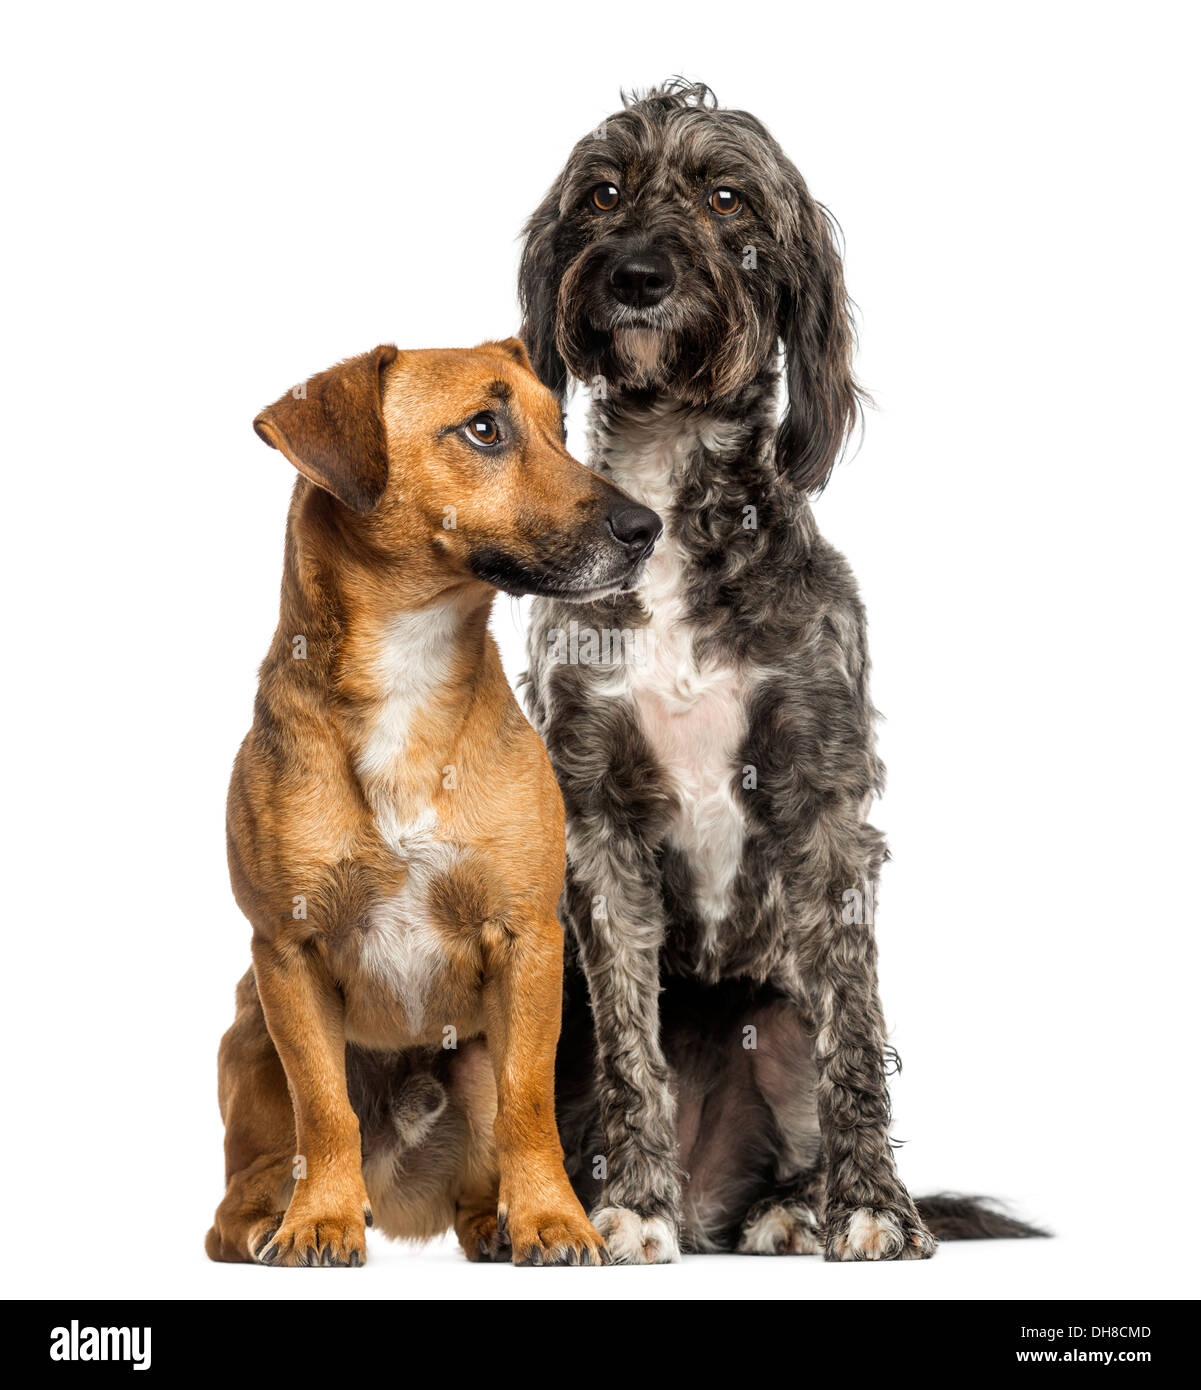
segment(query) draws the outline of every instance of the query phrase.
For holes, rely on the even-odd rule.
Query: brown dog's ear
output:
[[[368,513],[381,498],[389,475],[382,407],[383,374],[399,353],[394,345],[379,345],[374,350],[341,363],[286,393],[254,419],[254,429],[262,440],[281,451],[303,475],[358,513]]]
[[[494,344],[512,357],[516,362],[527,370],[533,373],[533,367],[525,346],[521,339],[516,337],[510,337]]]

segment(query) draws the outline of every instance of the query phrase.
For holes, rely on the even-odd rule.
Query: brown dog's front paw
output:
[[[923,1225],[912,1206],[893,1205],[881,1208],[853,1207],[837,1207],[828,1212],[825,1233],[825,1257],[827,1261],[880,1261],[930,1258],[935,1252],[937,1241]]]
[[[576,1203],[575,1209],[548,1209],[532,1213],[507,1212],[502,1207],[500,1215],[501,1239],[507,1237],[511,1245],[513,1264],[528,1266],[572,1265],[598,1265],[611,1263],[605,1243]]]
[[[318,1210],[315,1215],[307,1208],[299,1213],[290,1207],[278,1229],[266,1229],[252,1247],[253,1256],[259,1263],[276,1267],[359,1267],[366,1259],[365,1233],[369,1212],[356,1208],[342,1214],[332,1210]]]

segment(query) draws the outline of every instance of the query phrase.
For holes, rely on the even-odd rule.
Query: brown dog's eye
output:
[[[606,212],[611,211],[617,206],[620,199],[620,194],[616,185],[610,182],[602,182],[593,188],[591,194],[591,201],[596,208]]]
[[[710,205],[714,211],[724,216],[728,216],[737,212],[742,207],[742,200],[739,194],[732,189],[724,188],[719,188],[712,193],[709,200]]]
[[[467,425],[467,432],[473,441],[484,446],[494,445],[499,440],[499,431],[496,420],[491,414],[484,412],[472,418]]]

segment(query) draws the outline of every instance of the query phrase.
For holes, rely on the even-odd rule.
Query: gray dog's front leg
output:
[[[825,871],[805,892],[801,914],[804,926],[799,961],[816,1029],[815,1052],[819,1120],[828,1173],[824,1225],[825,1258],[829,1261],[929,1258],[936,1248],[897,1172],[889,1137],[890,1110],[885,1067],[885,1027],[877,989],[877,952],[872,919],[878,869],[883,856],[883,840],[874,828],[844,815],[820,818],[807,830],[807,844],[820,848]]]
[[[598,1088],[603,1142],[604,1189],[600,1204],[590,1217],[618,1263],[671,1263],[679,1258],[680,1175],[677,1160],[676,1110],[670,1071],[659,1042],[659,953],[664,934],[655,863],[642,843],[605,836],[602,844],[572,847],[568,894],[572,925],[578,937],[593,1010],[599,1066]]]

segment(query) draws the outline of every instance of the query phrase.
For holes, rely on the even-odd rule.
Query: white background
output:
[[[361,5],[21,6],[4,43],[4,508],[6,756],[4,1287],[16,1296],[397,1297],[920,1297],[1196,1295],[1195,632],[1197,287],[1195,37],[1185,5],[1019,4]],[[469,1267],[449,1245],[419,1253],[372,1237],[370,1266],[354,1275],[212,1266],[202,1249],[223,1176],[214,1055],[250,943],[226,880],[222,805],[232,757],[250,721],[256,669],[274,627],[290,469],[250,431],[254,412],[298,379],[385,339],[405,347],[465,345],[514,332],[517,234],[574,142],[617,105],[618,92],[680,71],[763,118],[843,225],[849,288],[860,306],[860,371],[880,407],[818,505],[820,524],[856,567],[869,609],[889,792],[877,815],[893,849],[878,914],[884,1007],[906,1067],[893,1092],[909,1187],[1000,1193],[1059,1232],[1054,1242],[948,1246],[928,1265],[836,1267],[815,1260],[689,1259],[680,1268],[534,1272]],[[511,674],[522,668],[520,607],[501,599],[495,623]]]

